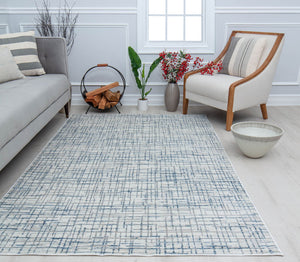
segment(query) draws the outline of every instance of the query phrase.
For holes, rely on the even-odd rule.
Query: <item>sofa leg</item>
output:
[[[226,122],[226,129],[227,131],[231,131],[231,125],[232,127],[234,113],[231,111],[227,111]]]
[[[268,119],[268,116],[266,104],[261,104],[260,106],[263,118],[264,119]]]
[[[183,99],[183,114],[187,114],[189,101],[188,99]]]
[[[69,103],[67,103],[66,105],[65,103],[64,109],[66,117],[67,118],[69,118]]]

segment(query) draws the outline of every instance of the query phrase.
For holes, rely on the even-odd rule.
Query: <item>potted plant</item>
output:
[[[130,57],[132,71],[134,75],[136,82],[137,86],[139,89],[141,94],[141,98],[138,101],[138,107],[140,111],[147,111],[148,107],[148,103],[147,96],[152,90],[152,88],[150,88],[147,92],[146,89],[146,85],[151,74],[154,70],[159,64],[161,60],[161,56],[154,60],[150,67],[148,74],[146,76],[145,69],[145,64],[142,64],[141,60],[139,56],[131,46],[129,46],[128,49],[129,59]]]
[[[181,49],[179,52],[163,52],[159,54],[161,61],[161,68],[163,72],[162,74],[164,79],[168,81],[167,87],[165,91],[165,104],[167,111],[171,112],[176,111],[178,106],[180,97],[180,93],[179,88],[177,82],[182,79],[184,75],[189,69],[189,64],[193,59],[190,54],[184,53]],[[204,68],[203,59],[196,57],[193,63],[192,70],[203,68],[200,73],[203,74],[212,74],[215,72],[219,72],[222,68],[222,63],[215,64],[212,62],[208,62]]]

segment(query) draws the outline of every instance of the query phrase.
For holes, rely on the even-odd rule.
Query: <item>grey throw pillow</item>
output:
[[[19,69],[10,51],[7,47],[1,47],[0,45],[0,83],[1,83],[22,78],[24,78],[24,76],[20,70]]]

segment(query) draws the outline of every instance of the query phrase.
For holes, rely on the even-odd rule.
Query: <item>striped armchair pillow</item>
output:
[[[223,60],[223,68],[219,73],[227,74],[240,77],[246,77],[252,73],[258,68],[261,57],[266,44],[267,39],[265,38],[236,37],[232,37],[232,39],[229,48],[226,53]]]
[[[4,46],[10,49],[11,52],[21,72],[26,76],[40,75],[45,74],[45,72],[42,66],[38,57],[37,47],[36,42],[34,35],[34,31],[30,31],[28,32],[24,32],[8,34],[0,35],[0,46]]]

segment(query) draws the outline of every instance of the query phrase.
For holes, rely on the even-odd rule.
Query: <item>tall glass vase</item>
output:
[[[176,111],[178,106],[180,97],[180,93],[179,88],[177,83],[168,83],[168,84],[165,91],[165,97],[164,95],[165,100],[165,104],[167,111],[172,112]]]

